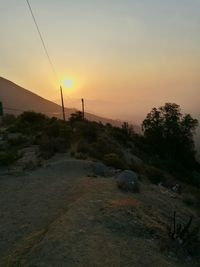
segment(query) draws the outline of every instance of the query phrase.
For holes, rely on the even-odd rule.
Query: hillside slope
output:
[[[43,98],[36,94],[35,94],[30,91],[23,88],[8,80],[4,78],[0,77],[0,101],[2,102],[6,113],[17,115],[24,111],[30,110],[43,113],[49,116],[54,116],[60,118],[62,117],[61,106],[53,102]],[[86,118],[92,121],[97,121],[97,122],[101,121],[103,123],[110,123],[117,126],[121,126],[121,122],[114,120],[105,118],[88,113],[86,113]],[[65,108],[65,112],[67,117],[72,113],[76,111],[76,109]]]

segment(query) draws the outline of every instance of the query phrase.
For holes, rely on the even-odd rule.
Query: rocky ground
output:
[[[95,162],[73,159],[65,155],[58,155],[41,166],[33,170],[7,172],[3,171],[0,176],[0,266],[63,267],[125,267],[160,266],[164,267],[187,266],[199,266],[199,261],[183,251],[176,253],[170,249],[166,229],[170,216],[175,209],[178,213],[179,221],[186,221],[190,215],[194,215],[194,221],[198,220],[196,211],[184,204],[181,195],[171,193],[163,188],[152,184],[144,178],[140,181],[141,187],[140,193],[130,193],[121,191],[116,187],[115,176],[101,177],[93,173]]]

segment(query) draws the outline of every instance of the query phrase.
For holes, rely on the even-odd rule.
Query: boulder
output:
[[[111,169],[102,163],[101,162],[97,162],[93,164],[93,174],[96,176],[100,176],[104,177],[112,175],[111,174]]]
[[[134,192],[136,193],[140,191],[140,188],[138,178],[138,174],[130,170],[123,170],[117,177],[117,184],[118,188],[119,188],[126,191]]]

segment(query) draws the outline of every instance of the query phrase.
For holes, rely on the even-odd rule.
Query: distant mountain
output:
[[[43,98],[36,94],[35,94],[28,90],[23,88],[8,80],[4,78],[0,77],[0,100],[3,104],[4,109],[5,113],[11,114],[18,115],[24,111],[30,111],[40,112],[45,114],[51,117],[55,117],[62,118],[61,106],[53,102]],[[95,121],[105,123],[110,123],[117,126],[121,126],[122,122],[110,119],[105,118],[88,113],[84,114],[88,120]],[[71,108],[65,108],[65,113],[67,118],[73,113],[78,110]]]

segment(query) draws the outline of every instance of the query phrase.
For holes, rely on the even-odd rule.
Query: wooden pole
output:
[[[82,114],[84,120],[85,117],[85,110],[84,103],[84,99],[83,98],[81,99],[82,103]]]
[[[63,120],[66,121],[65,114],[65,110],[63,96],[62,87],[60,86],[61,99],[62,107]]]

